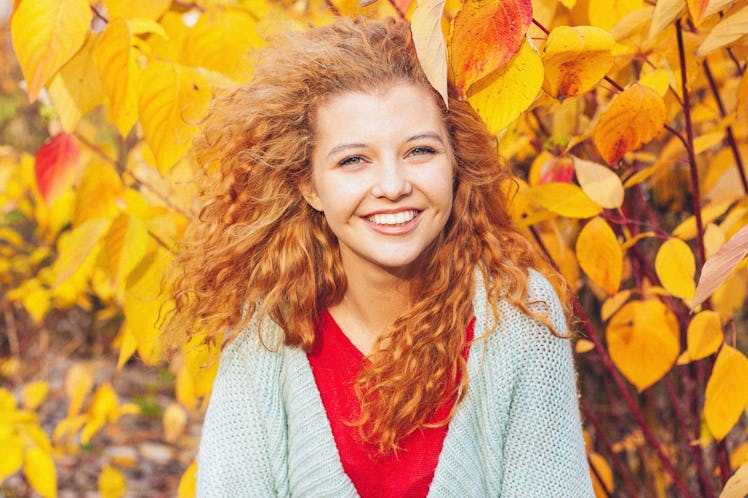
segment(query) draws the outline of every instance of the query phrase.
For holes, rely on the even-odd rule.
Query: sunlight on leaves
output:
[[[442,97],[444,102],[448,107],[447,82],[447,46],[441,24],[445,0],[418,0],[411,21],[411,31],[418,58],[425,74],[431,84]]]

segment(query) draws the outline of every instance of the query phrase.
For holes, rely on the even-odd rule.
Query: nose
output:
[[[408,195],[412,192],[412,185],[407,176],[406,166],[402,164],[397,159],[387,159],[389,160],[380,161],[376,169],[376,177],[371,192],[376,197],[389,199],[394,201]]]

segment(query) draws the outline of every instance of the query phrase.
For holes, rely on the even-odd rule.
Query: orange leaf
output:
[[[733,235],[716,253],[705,262],[693,298],[691,305],[692,309],[699,305],[711,295],[717,288],[732,272],[736,267],[748,253],[748,225]]]
[[[83,44],[92,16],[88,0],[31,0],[20,3],[11,20],[11,32],[13,43],[27,86],[27,91],[30,101],[34,101],[42,87],[66,61],[70,59]]]
[[[80,164],[80,149],[72,136],[66,133],[61,132],[41,146],[35,156],[35,162],[34,169],[37,187],[44,201],[49,204],[60,194],[63,189],[71,185],[75,170]]]
[[[669,371],[678,356],[680,346],[677,319],[669,309],[659,300],[652,299],[645,301],[632,301],[621,308],[610,321],[606,331],[606,336],[611,357],[623,375],[641,391],[652,385]]]
[[[467,0],[454,20],[454,28],[451,43],[451,60],[458,92],[464,94],[472,84],[505,65],[519,50],[524,40],[524,36],[532,20],[532,8],[530,0]]]
[[[716,439],[720,440],[724,438],[740,417],[748,402],[748,360],[742,352],[725,344],[717,357],[709,380],[706,387],[704,406],[704,417],[709,428]]]
[[[664,127],[666,116],[666,108],[663,98],[652,88],[635,83],[613,99],[610,105],[603,113],[594,133],[594,143],[600,153],[608,164],[616,164],[626,152],[636,150],[656,137]]]
[[[411,24],[411,31],[418,58],[425,74],[430,83],[442,97],[444,102],[448,106],[447,81],[447,51],[445,38],[441,27],[442,15],[446,0],[419,0],[413,13]]]

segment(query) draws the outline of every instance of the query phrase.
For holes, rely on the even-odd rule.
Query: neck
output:
[[[330,312],[345,334],[354,345],[366,355],[373,353],[375,344],[377,340],[409,306],[408,287],[409,279],[385,272],[372,272],[362,271],[359,267],[356,271],[347,272],[347,287],[344,300],[330,307]]]

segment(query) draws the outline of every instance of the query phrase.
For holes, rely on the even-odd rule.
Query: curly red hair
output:
[[[183,342],[200,330],[214,340],[230,329],[226,342],[232,340],[256,312],[270,318],[284,330],[283,342],[309,351],[315,340],[314,324],[322,310],[341,301],[346,288],[346,277],[341,266],[337,241],[322,216],[314,211],[301,196],[300,187],[310,183],[315,111],[327,98],[348,91],[373,91],[403,80],[430,89],[442,110],[455,160],[455,187],[453,208],[439,243],[428,249],[422,273],[410,283],[411,307],[379,338],[369,366],[363,369],[355,388],[361,403],[361,417],[355,422],[363,438],[385,452],[397,449],[399,440],[425,424],[447,392],[464,395],[467,384],[466,364],[461,352],[465,346],[465,329],[471,319],[476,267],[482,272],[496,319],[498,299],[505,298],[532,316],[526,302],[529,267],[538,268],[558,283],[561,276],[547,266],[512,222],[507,207],[507,185],[512,185],[512,172],[498,157],[495,140],[468,103],[449,97],[449,110],[427,81],[417,59],[407,22],[394,20],[339,19],[335,24],[291,35],[261,53],[252,82],[215,99],[194,153],[202,168],[201,195],[204,202],[199,218],[188,227],[175,263],[179,272],[174,289],[175,308],[166,332],[172,343]]]

